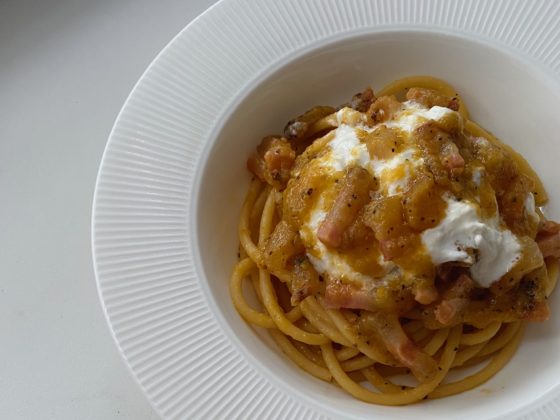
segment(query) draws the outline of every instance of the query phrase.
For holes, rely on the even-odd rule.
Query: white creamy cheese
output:
[[[326,158],[323,163],[336,171],[341,171],[352,165],[357,164],[363,167],[367,167],[370,161],[369,153],[365,144],[361,143],[356,134],[356,129],[348,125],[342,125],[336,129],[334,138],[328,144],[332,152]]]
[[[371,159],[366,145],[360,141],[356,134],[356,128],[343,124],[335,130],[333,139],[327,144],[331,151],[320,158],[321,165],[335,171],[343,171],[352,166],[357,165],[367,170],[370,174],[378,179],[381,188],[389,196],[403,192],[407,184],[411,174],[411,169],[423,164],[423,159],[415,156],[419,152],[415,147],[411,147],[395,155],[389,159]],[[404,176],[396,177],[393,172],[402,167]]]
[[[475,206],[465,202],[446,199],[448,205],[445,217],[437,226],[422,233],[422,242],[430,254],[434,265],[454,261],[472,264],[470,270],[473,278],[481,287],[488,287],[509,271],[520,258],[521,246],[514,234],[509,229],[500,229],[497,218],[482,221]],[[470,254],[466,250],[477,250]]]
[[[415,157],[416,149],[411,147],[396,155],[389,159],[381,160],[376,159],[372,161],[372,165],[374,174],[378,177],[382,176],[384,171],[389,170],[394,170],[401,166],[406,164],[411,161],[416,160]]]
[[[423,232],[422,241],[430,255],[434,264],[456,261],[469,264],[473,279],[482,287],[488,287],[511,269],[520,256],[521,247],[515,235],[509,230],[500,228],[498,216],[487,220],[481,219],[474,204],[447,199],[448,205],[445,218],[436,227]],[[390,196],[404,192],[410,177],[414,176],[415,168],[425,164],[414,144],[408,144],[404,150],[388,159],[371,159],[366,145],[360,141],[356,129],[371,132],[378,129],[379,125],[373,128],[366,125],[363,119],[363,114],[348,108],[342,108],[336,115],[339,126],[333,133],[333,137],[328,144],[329,151],[317,159],[319,173],[323,170],[326,177],[334,171],[343,171],[355,165],[361,166],[378,179],[380,189],[385,195]],[[343,255],[329,249],[317,238],[317,231],[331,204],[320,198],[299,232],[308,250],[308,258],[320,274],[328,273],[335,277],[363,281],[372,279],[354,270]],[[403,104],[403,110],[392,119],[381,124],[391,128],[398,128],[405,137],[410,136],[413,130],[429,120],[440,120],[455,112],[447,108],[436,106],[429,109],[410,101]],[[536,214],[533,195],[527,197],[525,208],[529,215]],[[473,171],[473,182],[480,186],[484,173],[484,168]],[[391,263],[386,263],[389,272]],[[477,141],[487,141],[480,137]]]
[[[370,162],[370,170],[378,180],[381,188],[384,189],[388,196],[392,196],[404,192],[411,175],[411,168],[419,166],[425,163],[423,159],[415,156],[418,152],[415,147],[411,147],[389,159],[383,160],[379,160],[375,159]],[[396,170],[402,166],[404,169],[404,176],[396,179],[391,176],[391,172]]]
[[[339,126],[334,132],[334,137],[328,144],[331,150],[328,154],[321,158],[323,166],[328,167],[335,171],[342,171],[351,166],[356,164],[367,170],[378,179],[381,188],[389,197],[403,192],[411,175],[412,169],[424,163],[422,158],[416,157],[418,151],[415,146],[411,146],[389,159],[384,160],[370,159],[369,153],[365,144],[360,141],[356,134],[356,128],[369,132],[375,131],[380,125],[401,130],[405,135],[409,135],[415,128],[429,120],[439,120],[456,112],[445,107],[435,106],[429,109],[412,101],[403,102],[403,110],[396,114],[394,119],[385,122],[373,128],[364,124],[363,114],[349,108],[343,108],[336,112],[336,116]],[[394,171],[400,167],[404,169],[403,176],[395,177]]]

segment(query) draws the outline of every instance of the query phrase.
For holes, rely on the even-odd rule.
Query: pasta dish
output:
[[[229,285],[233,303],[245,321],[268,330],[279,347],[297,366],[321,380],[333,382],[358,399],[375,404],[402,405],[464,392],[485,382],[505,366],[518,348],[527,321],[546,321],[549,317],[548,297],[556,284],[560,254],[560,224],[547,220],[541,210],[548,197],[537,175],[519,154],[469,119],[467,108],[453,87],[435,78],[419,76],[397,80],[374,94],[369,87],[341,107],[317,106],[287,123],[282,135],[266,136],[246,163],[253,177],[241,214],[239,225],[240,253]]]

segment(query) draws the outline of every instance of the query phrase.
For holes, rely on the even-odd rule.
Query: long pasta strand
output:
[[[383,345],[375,340],[371,342],[358,331],[352,320],[355,315],[345,310],[325,309],[321,295],[309,296],[289,311],[285,311],[279,303],[271,273],[286,283],[289,279],[289,272],[268,272],[262,250],[281,215],[281,197],[278,192],[258,180],[253,180],[242,208],[238,229],[240,244],[240,259],[234,268],[230,283],[230,294],[235,308],[247,322],[267,329],[280,349],[299,367],[320,380],[328,381],[335,380],[341,388],[360,400],[381,405],[405,405],[429,398],[439,398],[467,391],[485,382],[502,369],[513,356],[522,338],[525,326],[520,321],[504,324],[496,321],[477,331],[463,334],[463,324],[431,331],[425,328],[420,320],[408,321],[402,326],[406,334],[438,362],[438,370],[433,378],[416,386],[402,386],[390,379],[392,375],[406,373],[407,369],[398,364]],[[431,88],[444,95],[457,98],[460,113],[465,120],[465,129],[471,136],[483,136],[514,154],[522,173],[535,180],[536,202],[541,205],[546,199],[546,193],[538,177],[522,157],[468,118],[467,108],[452,86],[438,79],[425,76],[416,76],[397,80],[379,91],[377,95],[401,95],[411,87]],[[453,383],[442,383],[450,370],[478,364],[488,362],[477,372]],[[308,138],[337,127],[339,122],[334,113],[314,123],[306,134]],[[545,287],[547,297],[555,287],[558,275],[558,262],[554,259],[547,262],[548,279]],[[313,143],[304,153],[314,156],[333,136],[328,134]],[[244,282],[254,289],[259,309],[251,306],[243,294]],[[360,381],[366,381],[379,391],[375,392],[362,386]]]

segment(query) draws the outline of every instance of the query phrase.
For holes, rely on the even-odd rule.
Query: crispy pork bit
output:
[[[525,204],[527,196],[533,188],[534,182],[525,175],[521,174],[510,180],[506,185],[504,189],[496,192],[496,198],[501,216],[509,228],[515,233],[519,235],[526,235],[534,237],[537,228],[536,223],[533,222],[525,210]]]
[[[376,199],[367,204],[364,210],[364,223],[373,230],[375,237],[379,242],[379,246],[385,260],[388,261],[403,255],[413,239],[412,233],[407,225],[403,215],[402,199],[398,196],[391,196]]]
[[[435,317],[442,325],[451,325],[460,321],[461,316],[466,309],[469,303],[469,294],[475,286],[474,282],[467,274],[461,274],[455,281],[453,285],[449,289],[443,293],[442,299],[435,309]]]
[[[365,319],[373,325],[377,332],[384,342],[387,348],[392,355],[405,366],[409,368],[417,379],[421,382],[425,382],[433,378],[437,371],[437,362],[413,343],[408,337],[402,328],[401,324],[397,315],[388,313],[374,312],[361,314]]]
[[[382,122],[393,119],[394,115],[402,109],[402,103],[397,100],[394,96],[383,96],[376,99],[375,101],[370,107],[367,112],[368,122],[373,125]]]
[[[458,111],[459,107],[459,102],[457,97],[450,97],[440,94],[435,91],[430,89],[420,88],[412,88],[408,90],[406,97],[407,99],[421,104],[429,108],[436,106],[446,107],[455,111]]]
[[[413,287],[414,293],[414,299],[419,303],[423,305],[428,305],[436,301],[439,297],[438,292],[434,284],[433,280],[428,280],[422,281],[421,282],[419,278],[415,287]]]
[[[368,87],[362,92],[358,93],[352,97],[350,104],[349,103],[350,107],[358,111],[362,112],[366,112],[374,101],[376,100],[374,93],[372,89]]]
[[[467,308],[469,301],[468,299],[460,298],[451,298],[444,300],[439,304],[435,310],[435,316],[438,321],[443,325],[450,325],[458,323],[458,318]]]
[[[264,138],[254,154],[248,159],[247,164],[248,169],[263,182],[266,182],[275,188],[280,190],[284,189],[290,177],[290,172],[295,160],[296,155],[290,144],[285,138],[281,137],[268,136]]]
[[[295,306],[307,297],[316,293],[320,287],[319,275],[318,274],[308,259],[305,255],[299,255],[294,258],[293,265],[293,269],[291,273],[291,282],[290,286],[291,296],[291,305]]]
[[[375,297],[364,288],[359,288],[350,284],[342,282],[338,279],[334,279],[327,276],[326,281],[327,283],[325,291],[324,302],[325,306],[330,309],[338,309],[343,308],[373,310],[375,307]]]
[[[284,129],[284,134],[289,140],[300,139],[305,137],[309,129],[314,123],[336,111],[335,109],[329,106],[316,106],[298,117],[289,121]]]
[[[452,142],[448,142],[440,149],[441,156],[440,160],[444,168],[455,174],[460,174],[465,166],[465,161],[463,157],[462,157],[456,144]]]
[[[416,141],[426,156],[426,162],[429,169],[432,173],[437,184],[445,186],[449,181],[449,177],[455,177],[463,172],[465,165],[465,161],[454,141],[454,137],[451,134],[440,128],[436,122],[431,121],[422,125],[415,129],[414,134]]]
[[[272,233],[265,243],[263,250],[264,259],[267,266],[272,272],[284,270],[286,267],[289,260],[296,255],[301,253],[305,250],[300,238],[299,233],[292,228],[286,221],[280,221],[276,226]]]
[[[360,213],[353,223],[348,227],[344,233],[341,245],[340,247],[343,249],[350,249],[357,246],[366,246],[375,240],[374,234],[371,228],[365,224],[363,216],[364,208]]]
[[[340,247],[343,241],[345,231],[353,224],[362,208],[369,199],[369,192],[371,187],[372,179],[368,172],[364,169],[360,167],[354,167],[349,170],[342,181],[342,185],[337,197],[329,211],[319,227],[317,235],[319,239],[326,245],[335,248]]]
[[[536,239],[538,246],[542,253],[544,258],[551,257],[560,258],[560,224],[552,221],[545,221],[541,226]]]

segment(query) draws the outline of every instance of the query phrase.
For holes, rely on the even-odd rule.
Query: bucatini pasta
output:
[[[297,366],[321,380],[334,382],[357,399],[377,404],[400,405],[456,394],[474,388],[492,377],[509,361],[521,341],[526,321],[544,321],[550,316],[547,300],[556,283],[560,253],[560,224],[546,220],[539,208],[548,200],[538,176],[521,156],[469,119],[467,108],[455,90],[442,80],[421,76],[397,80],[375,94],[368,88],[341,107],[318,106],[287,123],[283,135],[265,137],[247,163],[254,176],[239,221],[240,257],[231,277],[230,292],[236,309],[247,322],[269,330],[276,343]],[[480,365],[480,370],[452,383],[447,379],[450,371]],[[249,282],[260,307],[250,305],[243,292],[243,282]],[[404,374],[410,377],[408,382],[399,382]]]

